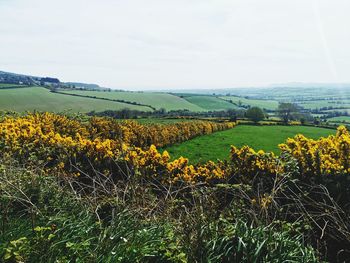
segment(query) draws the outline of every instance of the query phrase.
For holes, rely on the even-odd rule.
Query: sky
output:
[[[0,0],[0,70],[42,76],[58,77],[62,81],[76,81],[99,84],[106,87],[129,89],[182,89],[227,88],[269,85],[275,83],[304,82],[350,82],[350,31],[349,0],[146,0]]]

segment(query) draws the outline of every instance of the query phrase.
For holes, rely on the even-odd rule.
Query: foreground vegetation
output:
[[[191,140],[164,148],[174,159],[184,156],[188,158],[191,163],[206,162],[210,160],[227,160],[229,157],[229,150],[231,145],[242,147],[247,145],[255,149],[263,150],[267,152],[273,152],[276,154],[280,154],[280,150],[278,144],[282,143],[289,138],[293,137],[298,134],[302,134],[309,138],[316,139],[330,135],[335,133],[335,130],[314,127],[300,126],[291,126],[269,125],[260,126],[244,125],[240,125],[233,129],[195,138]]]
[[[49,261],[68,262],[319,262],[323,260],[334,262],[342,262],[349,258],[350,237],[349,210],[350,190],[347,182],[350,175],[350,135],[345,127],[340,127],[335,135],[315,140],[298,135],[280,145],[281,155],[256,151],[246,146],[239,148],[232,145],[229,160],[217,163],[209,162],[191,166],[186,158],[171,160],[167,152],[159,153],[153,143],[162,146],[191,138],[195,136],[233,127],[233,123],[189,122],[145,126],[132,122],[121,123],[111,119],[95,118],[84,120],[46,113],[23,116],[7,116],[0,123],[1,168],[0,172],[1,238],[0,253],[3,261],[45,262]]]
[[[4,163],[0,172],[0,180],[1,206],[7,209],[1,211],[2,228],[0,239],[0,254],[3,262],[281,262],[285,261],[300,262],[319,262],[317,252],[303,240],[302,231],[307,227],[297,223],[276,222],[270,223],[264,218],[255,222],[249,222],[248,212],[251,208],[258,214],[259,209],[247,204],[243,211],[241,205],[230,202],[223,208],[220,193],[244,197],[237,190],[218,187],[206,187],[178,188],[176,192],[169,188],[156,188],[133,177],[126,183],[114,183],[107,180],[100,181],[92,188],[82,187],[91,194],[76,192],[81,186],[75,179],[62,179],[41,174],[40,170],[17,169],[12,162],[11,167]],[[186,195],[192,195],[191,201]]]

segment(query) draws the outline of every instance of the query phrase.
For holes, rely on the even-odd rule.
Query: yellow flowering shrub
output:
[[[247,176],[254,176],[258,174],[275,174],[283,172],[283,167],[280,163],[278,158],[272,153],[266,153],[261,150],[257,152],[251,148],[247,146],[243,146],[243,147],[239,149],[234,146],[231,146],[231,156],[230,154],[231,168],[234,173],[238,173]]]
[[[146,148],[153,144],[157,147],[161,147],[185,141],[200,135],[209,134],[214,132],[233,128],[236,124],[232,122],[221,122],[197,121],[181,122],[170,124],[161,124],[143,125],[135,121],[128,120],[120,122],[107,118],[95,117],[90,120],[87,128],[89,131],[92,137],[96,137],[114,139],[118,139],[127,144],[139,147]]]
[[[293,138],[287,139],[286,143],[279,145],[280,149],[294,157],[297,161],[302,175],[337,175],[350,174],[350,134],[344,126],[340,126],[337,131],[336,135],[331,135],[325,138],[321,138],[318,140],[309,139],[302,135],[298,135]]]
[[[65,116],[49,113],[34,113],[23,116],[4,117],[0,123],[0,148],[2,156],[9,156],[23,163],[31,162],[36,165],[40,164],[48,172],[58,172],[62,175],[77,176],[86,173],[93,176],[97,172],[117,178],[122,178],[127,175],[137,175],[169,182],[185,181],[190,183],[203,182],[210,183],[214,182],[227,181],[235,177],[242,178],[248,182],[257,175],[262,176],[272,176],[285,172],[283,160],[272,153],[266,153],[262,151],[256,151],[246,146],[241,148],[231,147],[230,161],[215,163],[211,161],[204,164],[190,165],[187,159],[182,157],[172,161],[166,150],[162,153],[158,152],[157,147],[186,140],[196,136],[234,127],[233,123],[219,123],[200,121],[186,122],[163,125],[142,125],[133,121],[118,122],[114,120],[105,118],[92,118],[85,122],[69,118]],[[335,136],[314,140],[306,138],[302,135],[298,135],[280,145],[282,152],[287,153],[296,159],[302,175],[335,175],[350,174],[350,134],[342,125]]]
[[[6,117],[0,123],[0,147],[3,156],[10,156],[23,163],[42,164],[47,172],[57,171],[62,175],[80,175],[81,173],[96,174],[96,171],[119,178],[137,171],[142,176],[164,180],[185,180],[193,183],[196,178],[202,178],[223,177],[223,172],[214,163],[210,162],[204,166],[196,167],[188,164],[188,159],[182,158],[170,162],[170,156],[166,151],[161,154],[157,151],[156,146],[161,146],[189,139],[200,134],[206,134],[234,127],[234,123],[190,122],[177,123],[168,125],[153,125],[145,126],[133,121],[118,122],[114,120],[103,118],[93,118],[86,122],[71,119],[67,117],[50,113],[35,113],[20,117]]]

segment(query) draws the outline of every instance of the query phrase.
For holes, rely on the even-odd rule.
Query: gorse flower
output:
[[[302,175],[331,175],[350,174],[350,134],[344,126],[340,126],[335,136],[331,135],[326,138],[321,138],[317,140],[308,139],[302,135],[298,135],[293,138],[288,139],[285,144],[280,144],[279,146],[282,151],[288,153],[296,159],[297,161]]]
[[[47,172],[57,172],[61,175],[72,176],[81,176],[82,172],[94,175],[98,171],[116,178],[123,178],[127,173],[139,174],[144,177],[154,178],[158,181],[169,182],[185,181],[189,183],[204,182],[210,183],[229,179],[238,175],[249,178],[258,175],[272,176],[286,171],[282,159],[272,153],[266,153],[262,150],[256,151],[247,146],[241,148],[231,147],[230,161],[215,163],[211,161],[204,164],[190,165],[188,159],[182,157],[171,161],[168,152],[159,153],[157,147],[184,141],[199,135],[206,134],[221,130],[233,128],[235,124],[230,122],[217,123],[201,121],[185,122],[163,125],[142,125],[133,121],[127,121],[119,122],[115,120],[106,118],[92,118],[85,122],[72,119],[65,116],[49,113],[35,113],[20,117],[6,117],[0,123],[0,143],[1,155],[12,157],[21,162],[43,163]],[[350,135],[346,128],[341,125],[335,136],[313,140],[300,135],[287,139],[286,143],[278,145],[282,152],[291,155],[297,162],[301,175],[321,176],[328,175],[350,174]]]
[[[74,168],[76,167],[92,174],[95,170],[115,176],[127,173],[118,163],[122,162],[133,169],[137,169],[143,176],[161,177],[167,180],[171,177],[191,181],[199,176],[204,177],[214,176],[222,177],[223,171],[215,169],[215,164],[210,164],[211,168],[203,167],[195,168],[188,164],[188,160],[183,157],[170,163],[170,156],[166,151],[159,153],[156,147],[184,141],[199,135],[211,133],[215,131],[233,128],[235,124],[230,122],[219,123],[202,121],[184,122],[166,125],[142,125],[136,122],[130,121],[119,122],[113,119],[101,118],[92,118],[87,122],[71,119],[65,116],[49,113],[37,113],[19,117],[6,117],[0,124],[0,146],[3,153],[22,161],[45,162],[46,171],[55,171],[68,176],[77,176],[81,173]]]

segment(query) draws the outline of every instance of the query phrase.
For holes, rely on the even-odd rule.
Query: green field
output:
[[[110,101],[72,96],[59,94],[50,92],[49,90],[41,87],[31,87],[27,88],[0,89],[0,110],[8,110],[21,112],[26,111],[31,111],[36,110],[41,111],[60,112],[64,111],[81,112],[83,113],[93,111],[116,110],[126,108],[147,111],[152,110],[148,107]]]
[[[350,123],[350,116],[340,116],[338,117],[334,117],[327,119],[329,122],[333,122],[340,123],[338,122]]]
[[[18,84],[14,84],[0,83],[0,89],[3,88],[8,88],[19,87],[23,87],[21,86],[25,87],[25,86]]]
[[[273,100],[264,100],[252,99],[248,99],[243,97],[233,96],[223,96],[219,98],[221,98],[227,101],[232,101],[232,103],[234,103],[238,106],[248,105],[254,107],[259,107],[263,109],[271,110],[275,110],[278,106],[278,102]]]
[[[191,163],[204,162],[209,160],[226,159],[229,157],[230,146],[233,145],[240,147],[247,145],[257,150],[261,149],[265,151],[271,151],[277,154],[279,153],[278,144],[283,143],[288,138],[300,133],[307,137],[316,139],[320,137],[324,137],[330,134],[335,134],[335,130],[321,128],[300,126],[256,126],[240,125],[232,129],[195,138],[186,142],[168,147],[165,148],[170,154],[172,158],[177,158],[181,156],[189,158]]]
[[[342,111],[341,107],[342,108],[350,108],[350,100],[344,99],[341,99],[337,100],[319,100],[307,101],[295,102],[299,105],[306,109],[318,109],[327,107],[331,107],[335,109],[339,108],[339,111]]]
[[[214,96],[209,96],[199,95],[197,96],[185,96],[184,99],[185,99],[189,102],[198,106],[199,107],[209,111],[222,110],[233,109],[237,109],[238,107],[237,106],[222,99],[218,98]]]
[[[186,109],[192,111],[204,111],[201,107],[191,103],[184,99],[174,95],[166,93],[152,92],[126,92],[114,91],[110,92],[88,91],[78,91],[63,91],[66,93],[90,96],[95,96],[101,98],[124,100],[130,102],[135,102],[146,105],[149,105],[157,109],[164,108],[168,111],[173,110],[181,110]]]

